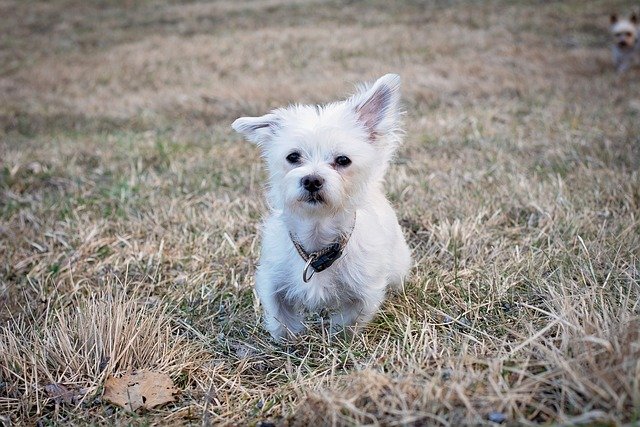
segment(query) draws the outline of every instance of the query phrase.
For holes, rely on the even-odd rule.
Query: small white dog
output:
[[[261,257],[256,276],[256,289],[264,309],[266,327],[275,340],[294,336],[304,329],[302,310],[332,309],[331,326],[334,331],[341,327],[361,325],[371,320],[383,301],[388,284],[401,286],[412,262],[410,253],[393,210],[383,193],[382,182],[392,155],[401,141],[399,117],[400,77],[389,73],[347,100],[322,106],[297,105],[279,109],[260,117],[243,117],[236,120],[231,127],[261,148],[270,175],[268,198],[271,211],[264,224]]]
[[[640,43],[638,43],[638,20],[635,12],[629,19],[619,18],[616,14],[610,16],[610,30],[614,38],[614,42],[612,47],[614,63],[617,71],[620,73],[627,71],[633,65],[640,63]]]

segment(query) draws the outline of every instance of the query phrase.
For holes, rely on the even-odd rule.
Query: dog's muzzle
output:
[[[321,191],[324,185],[325,179],[317,175],[307,175],[300,180],[300,185],[307,191],[303,199],[306,203],[314,204],[323,203],[324,199],[322,196]]]

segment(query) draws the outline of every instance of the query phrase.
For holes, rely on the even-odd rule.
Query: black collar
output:
[[[303,271],[303,280],[306,284],[316,272],[320,272],[328,268],[337,260],[341,257],[355,226],[355,214],[354,216],[354,225],[348,233],[340,235],[337,240],[330,245],[317,251],[309,253],[304,249],[302,245],[291,232],[289,234],[293,244],[301,258],[305,261],[306,265]],[[309,266],[313,271],[308,275]]]

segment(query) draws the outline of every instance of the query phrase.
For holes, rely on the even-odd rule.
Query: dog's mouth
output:
[[[621,42],[618,42],[618,47],[622,48],[626,48],[630,46],[627,42],[623,41],[619,41]]]
[[[312,205],[321,204],[325,202],[324,198],[318,193],[317,192],[313,192],[307,194],[303,201]]]

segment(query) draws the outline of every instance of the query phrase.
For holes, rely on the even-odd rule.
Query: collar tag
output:
[[[306,262],[302,274],[303,282],[308,283],[316,272],[321,272],[328,268],[337,260],[341,257],[355,227],[355,222],[356,218],[354,212],[354,222],[353,226],[348,234],[341,235],[337,241],[321,250],[311,253],[307,253],[299,242],[291,232],[288,233],[294,246],[301,258]]]
[[[334,243],[325,253],[319,256],[310,263],[311,267],[316,271],[314,272],[320,272],[330,267],[342,254],[342,249],[340,243]]]

